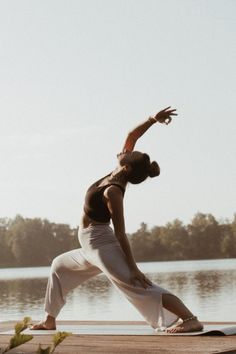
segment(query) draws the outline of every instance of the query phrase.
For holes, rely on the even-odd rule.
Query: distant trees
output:
[[[228,258],[236,257],[236,213],[232,222],[226,221],[221,223],[215,219],[213,215],[209,214],[197,213],[193,218],[190,224],[185,225],[178,219],[168,223],[164,226],[156,226],[149,230],[147,224],[141,223],[140,228],[134,233],[129,235],[129,237],[134,254],[137,261],[153,261],[176,260],[199,259]],[[70,228],[69,225],[52,223],[45,219],[36,218],[32,219],[23,217],[19,215],[13,219],[5,218],[0,218],[0,267],[29,266],[48,266],[57,255],[80,246],[77,237],[77,229]]]
[[[156,226],[152,229],[148,230],[147,225],[143,223],[138,231],[130,236],[133,251],[137,261],[183,260],[192,259],[206,259],[231,258],[236,257],[236,213],[232,223],[228,222],[220,223],[210,214],[197,213],[192,220],[191,224],[185,226],[181,221],[177,219],[170,223],[168,223],[164,226]]]
[[[10,248],[7,242],[7,226],[8,222],[7,219],[0,219],[0,266],[2,267],[7,266],[11,266],[12,257]]]
[[[50,264],[53,258],[62,253],[79,246],[77,239],[77,230],[71,229],[68,225],[51,223],[47,220],[43,220],[38,218],[31,219],[27,218],[25,219],[19,215],[12,220],[8,219],[0,219],[0,267],[13,266],[46,266]]]

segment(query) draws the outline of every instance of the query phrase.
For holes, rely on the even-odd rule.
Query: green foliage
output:
[[[51,223],[47,220],[38,218],[30,219],[17,215],[13,220],[9,219],[0,219],[0,267],[13,266],[45,266],[50,265],[53,259],[58,255],[68,250],[68,251],[79,246],[76,229],[71,229],[68,225]]]
[[[50,354],[51,352],[51,347],[50,346],[44,349],[40,346],[42,345],[40,343],[36,353],[39,354]]]
[[[51,346],[48,347],[44,349],[41,347],[41,343],[39,346],[37,352],[37,354],[52,354],[55,350],[56,347],[65,340],[65,338],[72,334],[68,332],[60,332],[60,331],[56,333],[53,338],[53,346],[51,350]]]
[[[156,226],[149,230],[147,224],[142,223],[137,231],[129,236],[134,254],[137,261],[154,261],[195,259],[230,258],[236,257],[236,213],[232,222],[227,221],[219,222],[210,214],[197,213],[188,225],[184,225],[181,221],[177,219],[162,226]],[[18,215],[14,219],[4,218],[0,218],[0,267],[13,266],[45,266],[50,265],[53,259],[58,255],[62,253],[78,247],[77,229],[71,229],[68,225],[51,223],[47,220],[38,218],[30,219]]]
[[[53,342],[55,349],[63,340],[64,342],[64,339],[70,335],[72,334],[68,332],[60,332],[60,331],[56,333],[53,338]]]
[[[23,344],[31,340],[33,337],[32,335],[20,334],[15,334],[10,340],[9,349],[11,349]]]
[[[24,317],[23,321],[19,322],[15,325],[15,333],[18,334],[19,334],[27,328],[28,328],[31,322],[31,318],[29,317]]]
[[[18,322],[15,326],[15,334],[14,336],[10,338],[9,345],[0,353],[5,353],[9,351],[9,350],[25,343],[31,340],[34,337],[31,335],[21,334],[21,332],[27,328],[30,325],[31,319],[30,317],[26,317],[22,320],[24,321]]]
[[[25,317],[22,321],[17,323],[15,326],[15,334],[14,336],[10,338],[9,344],[5,349],[0,348],[0,354],[2,354],[6,353],[10,350],[23,344],[33,339],[32,335],[25,334],[21,334],[21,332],[28,328],[31,323],[31,318],[29,317]],[[37,352],[39,354],[52,354],[57,346],[64,341],[66,337],[67,337],[72,334],[68,332],[57,332],[53,337],[53,347],[49,346],[46,348],[42,348],[40,343]]]
[[[210,259],[236,257],[236,214],[231,225],[228,221],[220,224],[211,214],[196,213],[190,224],[184,226],[181,221],[177,219],[170,223],[168,223],[164,226],[155,226],[152,230],[148,230],[147,225],[143,223],[138,231],[130,235],[130,239],[134,255],[137,261],[155,261],[176,260],[199,259]]]

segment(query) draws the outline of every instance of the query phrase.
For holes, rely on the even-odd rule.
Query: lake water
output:
[[[220,260],[182,261],[138,263],[140,268],[152,281],[169,290],[181,298],[190,309],[203,321],[236,321],[236,259],[224,259]],[[85,283],[70,293],[67,299],[67,303],[62,310],[58,318],[62,320],[143,320],[136,309],[112,286],[104,275],[100,275]],[[43,305],[49,267],[39,267],[35,268],[18,268],[0,269],[0,321],[21,319],[25,316],[30,316],[35,320],[40,319],[44,316]]]

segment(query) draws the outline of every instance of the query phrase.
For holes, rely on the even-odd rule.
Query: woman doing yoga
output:
[[[85,197],[84,211],[81,220],[78,234],[81,248],[67,252],[55,258],[52,263],[46,292],[45,305],[46,316],[45,320],[32,326],[33,330],[44,329],[48,330],[56,328],[56,318],[66,301],[66,297],[69,292],[90,278],[103,272],[115,287],[121,291],[128,300],[132,303],[145,319],[154,329],[172,332],[186,332],[202,330],[203,326],[193,314],[183,303],[180,299],[167,290],[151,282],[138,268],[135,261],[126,235],[123,211],[123,199],[127,183],[136,184],[142,183],[148,177],[155,177],[161,173],[157,162],[151,162],[148,154],[133,150],[137,141],[154,123],[170,124],[172,117],[176,115],[176,110],[167,107],[145,121],[130,132],[127,137],[121,153],[117,154],[118,164],[115,170],[90,186]],[[113,229],[109,226],[112,219]]]

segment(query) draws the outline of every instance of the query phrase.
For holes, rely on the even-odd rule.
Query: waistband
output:
[[[79,228],[78,232],[85,232],[91,230],[96,230],[105,229],[111,225],[110,221],[106,223],[104,223],[92,224],[85,228],[84,228],[81,226],[79,226]]]
[[[116,237],[112,228],[111,227],[109,222],[107,223],[101,224],[91,225],[86,228],[79,229],[78,231],[78,235],[79,241],[83,249],[84,248],[99,248],[106,245],[113,243],[118,243],[118,241]]]

